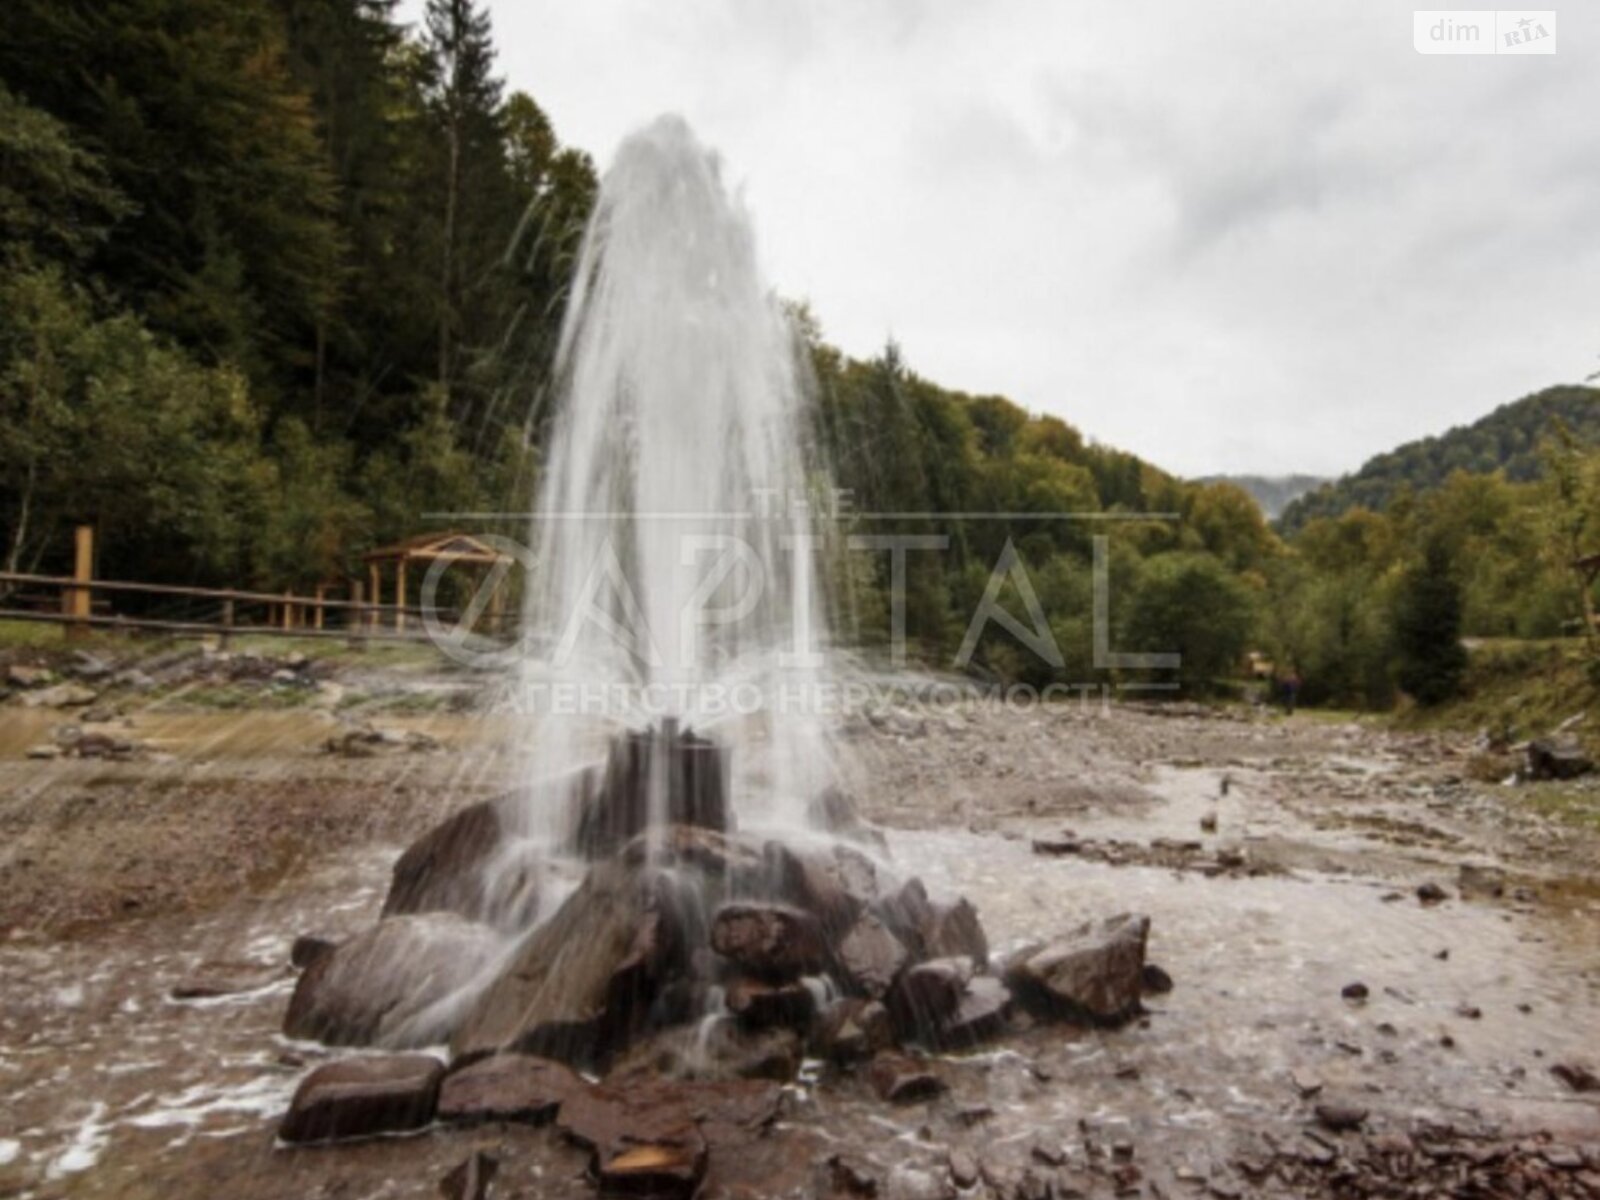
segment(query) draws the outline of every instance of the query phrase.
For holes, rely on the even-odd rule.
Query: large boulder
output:
[[[1150,918],[1142,915],[1121,914],[1102,921],[1089,922],[1059,938],[1026,946],[1011,956],[1005,967],[1005,982],[1024,1006],[1041,1015],[1109,1024],[1124,1020],[1138,1012]]]
[[[1576,738],[1569,736],[1529,741],[1526,748],[1526,776],[1534,781],[1572,779],[1588,774],[1594,769],[1593,762]]]
[[[580,773],[574,787],[571,843],[577,854],[595,860],[613,853],[649,827],[653,818],[674,824],[726,831],[733,827],[728,802],[728,755],[724,748],[668,720],[659,728],[625,733],[613,742],[603,768]],[[652,795],[657,788],[665,794]]]
[[[582,1067],[603,1063],[651,1020],[651,1011],[670,979],[681,977],[687,967],[690,947],[704,942],[704,930],[694,928],[698,903],[693,882],[679,876],[616,859],[597,864],[550,920],[532,932],[512,954],[498,978],[480,996],[450,1042],[455,1056],[474,1056],[506,1050],[537,1054]]]
[[[277,1133],[286,1142],[299,1143],[349,1139],[421,1129],[432,1121],[444,1065],[428,1055],[365,1056],[326,1064],[312,1071],[298,1086]]]
[[[877,910],[898,938],[919,958],[967,957],[976,969],[984,969],[988,960],[988,943],[975,907],[963,897],[950,905],[932,901],[920,879],[913,878],[879,904]]]
[[[387,918],[311,961],[299,978],[285,1018],[284,1033],[290,1037],[316,1040],[335,1045],[379,1045],[397,1049],[434,1045],[448,1037],[458,1015],[455,1007],[502,952],[503,940],[494,930],[451,913],[436,912]]]
[[[395,863],[383,911],[384,916],[447,910],[507,930],[525,929],[537,914],[540,889],[539,866],[524,846],[507,838],[497,801],[483,801],[464,808],[414,842]]]

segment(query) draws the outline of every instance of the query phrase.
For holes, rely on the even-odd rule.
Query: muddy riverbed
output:
[[[1336,1168],[1361,1158],[1348,1139],[1416,1138],[1419,1130],[1496,1131],[1580,1196],[1600,1145],[1600,1096],[1575,1092],[1550,1071],[1557,1064],[1600,1063],[1600,874],[1592,836],[1530,816],[1514,790],[1468,780],[1466,744],[1319,721],[1064,707],[1017,714],[971,709],[852,724],[847,739],[861,808],[885,829],[894,869],[976,902],[995,950],[1124,909],[1151,916],[1150,957],[1176,981],[1141,1020],[1111,1032],[1037,1025],[973,1054],[938,1061],[950,1091],[936,1100],[890,1108],[850,1076],[792,1087],[779,1126],[712,1180],[721,1195],[952,1195],[974,1165],[970,1196],[1360,1194]],[[0,762],[4,935],[0,964],[0,1195],[126,1197],[433,1196],[443,1175],[477,1148],[499,1159],[493,1196],[590,1195],[585,1155],[548,1130],[496,1125],[317,1149],[276,1147],[272,1131],[298,1080],[329,1052],[280,1035],[295,935],[352,933],[376,917],[396,850],[444,812],[503,786],[517,769],[494,722],[455,716],[423,720],[439,749],[352,759],[318,752],[324,717],[234,712],[146,726],[160,761],[26,761],[13,735]],[[252,973],[253,991],[214,999],[172,1000],[172,989],[204,970]],[[1360,1136],[1318,1128],[1315,1105],[1340,1104],[1369,1113]],[[1453,1167],[1417,1154],[1416,1176],[1446,1188]],[[1438,884],[1445,899],[1422,903],[1423,884]]]

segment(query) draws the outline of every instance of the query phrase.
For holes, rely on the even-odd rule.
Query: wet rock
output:
[[[1550,1069],[1551,1074],[1573,1091],[1582,1094],[1600,1092],[1600,1077],[1588,1066],[1574,1062],[1554,1064]]]
[[[664,787],[664,823],[703,827],[724,832],[733,828],[727,802],[728,759],[725,749],[668,719],[657,729],[627,732],[612,743],[604,767],[581,776],[574,794],[571,843],[576,852],[587,859],[597,859],[616,851],[648,828],[651,818],[651,787]]]
[[[601,1188],[655,1195],[691,1195],[705,1173],[707,1152],[734,1152],[760,1138],[778,1115],[782,1092],[777,1084],[761,1082],[690,1083],[647,1078],[593,1086],[571,1095],[562,1105],[556,1124],[567,1136],[591,1149]]]
[[[921,928],[922,942],[921,953],[931,957],[965,956],[980,970],[988,964],[989,949],[985,933],[979,920],[976,908],[964,897],[949,905],[932,904]]]
[[[486,801],[464,808],[419,838],[396,860],[383,909],[383,915],[447,911],[513,931],[526,928],[538,912],[540,884],[539,865],[506,838],[496,802]]]
[[[595,1065],[612,1056],[645,1021],[664,983],[684,971],[692,938],[685,924],[691,914],[679,891],[661,874],[615,861],[597,864],[552,918],[527,938],[469,1012],[450,1043],[456,1057],[515,1049],[581,1066]]]
[[[301,1082],[279,1127],[278,1136],[286,1142],[299,1143],[349,1139],[421,1129],[432,1121],[443,1067],[437,1059],[423,1054],[346,1059],[319,1067]]]
[[[1149,918],[1141,915],[1123,914],[1098,922],[1090,922],[1053,941],[1022,948],[1006,963],[1004,980],[1023,1006],[1043,1016],[1088,1019],[1097,1023],[1116,1023],[1138,1012]]]
[[[498,1171],[498,1160],[486,1153],[480,1151],[474,1153],[454,1168],[441,1179],[438,1190],[445,1200],[488,1200],[491,1184]]]
[[[827,965],[828,953],[820,922],[808,912],[789,906],[774,904],[733,903],[725,905],[716,913],[711,926],[711,945],[714,951],[757,978],[782,982],[819,972]]]
[[[265,966],[254,963],[209,963],[201,966],[171,989],[170,996],[176,1000],[209,999],[258,991],[284,979],[284,972],[280,966]]]
[[[1365,1123],[1368,1113],[1367,1109],[1344,1103],[1326,1102],[1315,1105],[1314,1112],[1316,1119],[1322,1127],[1334,1132],[1350,1131],[1358,1128]]]
[[[775,1026],[806,1027],[814,1016],[816,1001],[813,990],[801,981],[782,984],[772,984],[742,977],[728,984],[725,993],[725,1007],[745,1025],[754,1028],[765,1028]]]
[[[767,864],[761,843],[731,834],[695,826],[672,825],[651,834],[640,835],[623,848],[619,856],[626,864],[636,867],[652,866],[691,871],[703,877],[713,890],[724,894],[753,895],[768,892]]]
[[[708,1151],[703,1139],[694,1128],[684,1128],[669,1136],[648,1142],[623,1146],[610,1153],[599,1152],[596,1156],[595,1173],[601,1195],[635,1195],[655,1198],[690,1197],[697,1192],[707,1169]]]
[[[929,1044],[941,1049],[966,1049],[999,1036],[1009,1025],[1012,1001],[1010,993],[999,980],[991,976],[979,976],[970,981],[954,1012],[939,1023],[928,1035]]]
[[[1141,971],[1141,989],[1144,994],[1155,995],[1167,994],[1173,990],[1174,982],[1170,974],[1157,964],[1146,962]]]
[[[439,1089],[437,1112],[439,1120],[455,1122],[509,1121],[539,1125],[554,1119],[564,1099],[590,1085],[567,1065],[534,1056],[512,1053],[489,1056],[448,1072]]]
[[[892,1023],[887,1009],[880,1003],[857,997],[845,997],[833,1002],[820,1015],[813,1037],[813,1049],[818,1056],[832,1062],[843,1063],[864,1060],[891,1045],[893,1040]]]
[[[1449,896],[1445,889],[1436,883],[1430,881],[1419,886],[1416,890],[1416,894],[1420,902],[1426,905],[1436,904],[1447,900]]]
[[[932,960],[910,966],[898,975],[885,1000],[897,1032],[902,1039],[913,1038],[920,1034],[931,1034],[955,1014],[973,974],[972,964],[967,958],[945,958]]]
[[[47,708],[58,709],[70,707],[82,707],[93,704],[99,694],[88,687],[72,683],[64,683],[25,692],[19,698],[22,705],[29,708]]]
[[[1574,779],[1594,771],[1594,764],[1575,737],[1565,736],[1560,738],[1532,740],[1526,746],[1526,777],[1534,781]]]
[[[335,1045],[381,1045],[393,1048],[409,1048],[435,1044],[446,1038],[455,1019],[447,1000],[493,962],[502,944],[494,931],[450,913],[426,913],[387,918],[312,961],[299,978],[285,1018],[284,1033],[290,1037],[318,1040]]]
[[[816,916],[828,941],[832,943],[848,932],[868,906],[882,899],[877,869],[868,857],[853,848],[836,843],[824,848],[792,846],[771,840],[763,848],[766,876],[781,899]]]
[[[1346,1000],[1355,1001],[1365,1001],[1369,996],[1370,992],[1368,987],[1364,982],[1357,981],[1345,985],[1341,990],[1341,997]]]
[[[680,1026],[658,1031],[635,1043],[616,1063],[611,1078],[647,1076],[674,1080],[719,1081],[758,1079],[788,1082],[797,1076],[802,1059],[802,1037],[795,1029],[780,1027],[752,1030],[731,1019],[714,1019],[703,1024]]]
[[[834,954],[837,970],[846,986],[853,992],[875,999],[882,999],[889,991],[895,980],[911,958],[905,946],[876,915],[867,913],[862,915],[836,945]]]
[[[297,969],[306,969],[319,958],[335,949],[337,945],[336,941],[316,935],[298,935],[290,946],[290,964]]]
[[[946,1082],[923,1062],[902,1054],[891,1052],[882,1052],[875,1056],[867,1068],[868,1081],[879,1098],[890,1103],[912,1103],[931,1099],[946,1091]]]

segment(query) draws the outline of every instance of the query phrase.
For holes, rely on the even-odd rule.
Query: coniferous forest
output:
[[[509,89],[497,70],[493,30],[480,0],[430,0],[418,25],[402,25],[391,0],[9,0],[0,14],[0,554],[6,571],[61,570],[76,522],[98,527],[101,577],[283,589],[350,575],[367,549],[415,533],[427,511],[527,509],[537,477],[563,306],[597,181],[592,149],[566,145],[536,97]],[[892,342],[872,359],[851,358],[826,342],[826,314],[790,301],[813,366],[818,456],[857,512],[1040,512],[1040,520],[943,521],[949,552],[909,557],[907,631],[926,662],[948,663],[1008,541],[1019,550],[1061,655],[1052,665],[991,624],[972,662],[1002,680],[1092,682],[1092,565],[1097,534],[1106,537],[1117,648],[1181,652],[1185,685],[1202,692],[1225,683],[1252,648],[1304,676],[1307,701],[1385,706],[1401,691],[1437,700],[1457,686],[1459,637],[1547,638],[1577,629],[1588,602],[1571,560],[1600,549],[1600,465],[1593,451],[1595,391],[1572,387],[1521,402],[1508,436],[1429,456],[1420,451],[1296,503],[1279,531],[1235,485],[1189,483],[1004,397],[958,394],[920,376]],[[844,636],[867,647],[884,643],[890,623],[887,560],[840,554],[831,562],[830,591]],[[1093,424],[1095,396],[1025,398]],[[1045,519],[1059,512],[1159,514],[1105,525]],[[872,532],[919,531],[912,517]],[[1023,611],[1013,584],[1001,599]]]

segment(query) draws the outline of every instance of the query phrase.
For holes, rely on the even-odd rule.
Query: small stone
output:
[[[1573,1091],[1582,1094],[1586,1094],[1600,1091],[1600,1076],[1587,1066],[1576,1063],[1561,1063],[1553,1065],[1550,1069],[1551,1074]]]
[[[890,1103],[911,1103],[930,1099],[942,1093],[946,1088],[944,1081],[923,1063],[907,1056],[890,1052],[877,1054],[868,1067],[868,1079],[879,1098]]]
[[[1317,1121],[1325,1128],[1334,1132],[1344,1132],[1359,1128],[1367,1120],[1368,1110],[1352,1105],[1332,1102],[1315,1105],[1314,1111]]]
[[[41,743],[28,748],[25,753],[28,759],[37,760],[52,760],[60,758],[63,752],[60,746],[48,743]]]
[[[1476,1020],[1482,1018],[1482,1010],[1477,1006],[1465,1003],[1462,1003],[1456,1007],[1456,1015],[1465,1019]]]
[[[1436,883],[1430,881],[1419,886],[1416,890],[1417,897],[1423,905],[1433,905],[1447,900],[1449,896],[1445,889]]]
[[[1216,833],[1218,828],[1218,816],[1214,813],[1208,813],[1200,817],[1199,826],[1202,832],[1209,833]]]
[[[1364,982],[1356,981],[1345,985],[1341,990],[1342,998],[1352,1001],[1365,1001],[1369,995],[1369,988]]]
[[[1299,1095],[1304,1098],[1309,1098],[1318,1094],[1322,1091],[1323,1083],[1321,1079],[1308,1071],[1297,1069],[1291,1072],[1291,1079]]]
[[[1063,1147],[1057,1144],[1036,1142],[1030,1147],[1030,1156],[1040,1164],[1053,1167],[1063,1166],[1067,1160],[1067,1155]]]

